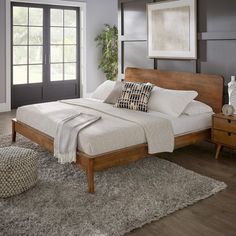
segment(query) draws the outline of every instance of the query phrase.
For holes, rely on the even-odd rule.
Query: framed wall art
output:
[[[197,41],[196,4],[196,0],[176,0],[174,1],[168,1],[153,3],[147,5],[148,25],[148,56],[151,58],[182,59],[197,59]]]

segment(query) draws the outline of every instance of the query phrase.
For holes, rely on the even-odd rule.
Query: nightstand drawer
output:
[[[236,121],[228,119],[225,119],[214,117],[213,122],[213,128],[229,132],[236,133]]]
[[[230,132],[226,132],[219,130],[213,130],[213,141],[217,143],[223,144],[227,146],[236,147],[236,134]]]

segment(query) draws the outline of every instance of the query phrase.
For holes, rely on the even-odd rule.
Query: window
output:
[[[50,48],[51,54],[50,61],[51,81],[74,80],[76,79],[76,70],[77,54],[76,56],[77,38],[76,11],[74,10],[54,9],[50,9]]]
[[[57,7],[53,6],[30,4],[14,3],[12,7],[12,84],[17,85],[43,83],[47,83],[59,81],[72,81],[78,79],[79,49],[78,43],[79,39],[78,18],[79,11],[75,8]]]
[[[13,25],[12,29],[13,33],[13,85],[21,84],[34,83],[39,83],[43,81],[43,8],[24,7],[16,6],[13,9]]]

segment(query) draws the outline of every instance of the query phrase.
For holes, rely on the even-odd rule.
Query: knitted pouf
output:
[[[32,150],[23,148],[13,147],[8,147],[0,148],[0,198],[4,198],[16,195],[21,193],[27,190],[36,184],[37,180],[37,158],[36,153]]]

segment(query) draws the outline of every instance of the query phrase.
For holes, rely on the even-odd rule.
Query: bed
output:
[[[78,139],[78,147],[76,164],[81,167],[86,171],[88,182],[88,192],[94,193],[94,172],[101,171],[114,166],[123,165],[149,156],[148,151],[147,143],[145,143],[145,135],[142,128],[138,127],[136,124],[103,114],[103,119],[94,126],[90,126],[80,132]],[[153,70],[136,68],[127,68],[125,74],[125,81],[142,82],[150,82],[158,86],[170,89],[189,90],[194,90],[198,92],[197,100],[204,102],[213,108],[214,112],[220,112],[223,101],[223,78],[220,76],[199,74]],[[17,119],[13,119],[12,124],[12,141],[16,141],[16,132],[37,143],[53,153],[53,139],[55,132],[57,122],[63,115],[63,111],[67,109],[72,109],[72,104],[56,102],[51,103],[30,105],[17,109]],[[153,113],[152,115],[162,116],[170,121],[174,130],[175,144],[175,149],[189,145],[210,138],[211,114],[203,114],[193,117],[182,115],[178,119],[162,114]],[[83,108],[82,112],[92,112],[87,108]]]

